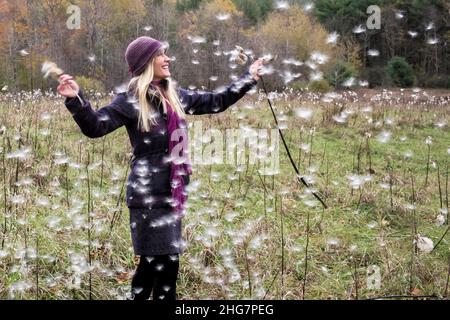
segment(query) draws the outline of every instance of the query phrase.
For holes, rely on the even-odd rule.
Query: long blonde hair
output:
[[[139,109],[138,128],[142,129],[146,132],[150,131],[151,127],[157,124],[156,116],[158,113],[155,106],[151,105],[147,97],[147,93],[150,97],[154,96],[162,101],[164,112],[167,112],[167,104],[159,87],[154,90],[149,86],[154,79],[154,72],[153,63],[159,52],[147,65],[145,71],[138,76],[131,79],[128,85],[128,92],[131,92],[138,100]],[[186,115],[184,109],[176,91],[174,83],[170,78],[166,78],[167,84],[166,89],[164,93],[174,110],[180,118],[184,119]]]

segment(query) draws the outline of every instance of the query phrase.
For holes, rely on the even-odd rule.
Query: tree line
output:
[[[245,68],[233,62],[235,46],[240,45],[251,58],[269,54],[276,55],[273,72],[266,80],[272,89],[280,89],[286,86],[316,88],[320,90],[351,85],[450,87],[450,29],[448,20],[450,5],[446,0],[366,0],[354,1],[348,0],[284,1],[262,0],[66,0],[2,0],[0,4],[0,89],[15,90],[48,89],[56,84],[42,78],[40,70],[43,60],[55,61],[68,73],[76,75],[82,86],[95,90],[110,90],[127,80],[129,76],[124,57],[126,47],[135,37],[147,35],[170,43],[169,55],[174,57],[172,72],[176,80],[184,87],[213,89],[243,72]],[[381,8],[381,28],[373,30],[365,27],[368,18],[367,7],[375,4]],[[74,5],[80,8],[79,28],[68,28],[68,21],[77,13],[68,9]]]

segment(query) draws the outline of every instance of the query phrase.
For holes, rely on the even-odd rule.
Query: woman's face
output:
[[[171,76],[169,69],[169,67],[171,59],[165,54],[166,50],[165,49],[161,49],[157,54],[155,58],[153,63],[154,73],[154,80],[159,80],[167,78]]]

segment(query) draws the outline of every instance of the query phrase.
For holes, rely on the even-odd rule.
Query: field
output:
[[[311,188],[307,189],[299,183],[281,141],[279,147],[280,171],[261,175],[259,163],[195,165],[190,187],[189,208],[184,221],[185,252],[181,257],[178,291],[180,299],[361,299],[391,296],[412,296],[418,298],[448,298],[450,259],[448,230],[450,139],[450,92],[416,90],[344,91],[329,95],[289,90],[270,94],[280,126],[296,164]],[[128,210],[123,199],[131,149],[125,127],[97,140],[84,137],[60,98],[39,92],[0,95],[1,190],[0,213],[0,299],[126,299],[137,260],[132,253]],[[203,131],[211,128],[223,131],[241,126],[265,129],[276,127],[263,92],[257,92],[246,97],[224,113],[214,116],[189,117],[190,122],[202,120]],[[111,96],[92,93],[90,101],[99,108],[112,100]],[[324,209],[311,195],[312,188],[322,196],[328,207]]]

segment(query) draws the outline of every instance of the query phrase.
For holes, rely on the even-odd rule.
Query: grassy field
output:
[[[272,175],[259,175],[259,165],[196,165],[191,180],[188,212],[184,220],[185,253],[181,257],[178,291],[180,299],[359,299],[394,295],[447,297],[450,266],[449,234],[431,252],[428,238],[436,245],[448,228],[448,180],[450,156],[449,92],[379,90],[375,92],[340,92],[336,95],[290,92],[270,93],[281,127],[300,172],[323,197],[329,208],[324,209],[298,181],[280,140],[280,171]],[[97,140],[84,137],[59,98],[38,94],[0,95],[1,159],[0,246],[0,299],[126,299],[136,261],[131,246],[129,214],[123,199],[131,149],[125,127]],[[190,122],[202,119],[203,129],[214,128],[222,131],[242,125],[254,128],[274,128],[274,122],[264,94],[253,93],[219,116],[188,117]],[[104,106],[112,97],[93,96],[92,105]]]

